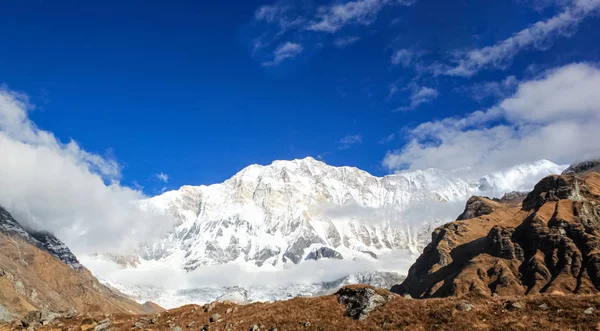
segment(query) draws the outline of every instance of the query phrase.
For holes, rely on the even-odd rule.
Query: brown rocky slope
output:
[[[21,319],[30,313],[38,321],[63,314],[94,312],[117,313],[147,313],[156,311],[151,305],[141,305],[111,289],[103,285],[86,269],[82,266],[64,244],[51,234],[27,231],[4,209],[0,206],[0,322]]]
[[[549,176],[540,181],[521,203],[517,200],[505,201],[474,197],[469,200],[465,211],[457,220],[437,228],[432,235],[432,241],[410,269],[407,277],[403,283],[392,288],[393,292],[410,295],[415,298],[446,297],[474,293],[486,296],[495,295],[527,295],[540,293],[573,294],[597,293],[600,288],[600,173],[596,172],[597,168],[593,165],[574,171],[576,167],[561,175]]]

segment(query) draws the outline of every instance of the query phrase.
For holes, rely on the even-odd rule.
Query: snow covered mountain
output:
[[[407,267],[429,241],[431,232],[437,225],[453,220],[462,210],[467,199],[473,195],[498,197],[508,192],[530,190],[538,180],[547,175],[560,173],[566,168],[545,160],[513,167],[505,171],[476,176],[465,169],[450,172],[434,169],[421,170],[376,177],[354,167],[333,167],[309,157],[304,159],[289,161],[276,161],[267,166],[250,165],[223,183],[207,186],[185,186],[141,202],[144,208],[161,210],[172,214],[179,222],[173,232],[159,242],[150,243],[139,249],[139,263],[128,259],[126,265],[141,268],[161,266],[168,269],[190,271],[206,270],[210,267],[235,264],[247,270],[264,271],[283,270],[315,260],[377,261],[399,251],[409,252]],[[386,267],[386,271],[402,271],[400,267],[392,270]],[[123,291],[129,292],[118,284],[113,284]],[[143,299],[158,299],[148,297],[147,292]],[[139,293],[139,287],[133,292]]]
[[[427,216],[428,212],[439,206],[445,207],[456,201],[461,209],[471,195],[500,196],[508,192],[528,189],[538,180],[546,175],[563,171],[565,167],[546,161],[517,166],[506,171],[475,178],[434,169],[390,175],[380,178],[354,167],[333,167],[309,157],[299,160],[274,162],[269,166],[251,165],[223,183],[209,186],[185,186],[176,191],[171,191],[143,202],[145,207],[167,210],[180,221],[174,232],[162,242],[145,247],[141,252],[142,259],[178,259],[182,268],[192,270],[204,265],[224,264],[232,261],[281,267],[286,263],[297,264],[306,259],[335,258],[376,258],[380,253],[401,249],[418,254],[428,239],[432,226],[456,218],[456,213]],[[429,219],[407,219],[416,209],[425,209],[419,212]]]

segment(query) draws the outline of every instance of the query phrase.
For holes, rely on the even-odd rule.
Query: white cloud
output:
[[[349,36],[345,37],[341,37],[334,40],[334,45],[339,48],[344,48],[357,42],[361,39],[360,37],[356,36]]]
[[[379,255],[377,260],[347,259],[328,259],[303,261],[297,265],[290,265],[282,269],[270,269],[235,263],[204,266],[191,272],[145,261],[137,268],[123,268],[113,262],[82,256],[81,261],[99,278],[108,279],[115,285],[125,284],[127,289],[154,301],[166,308],[173,308],[190,303],[190,297],[182,293],[186,290],[199,290],[198,300],[215,301],[221,294],[230,292],[230,287],[240,287],[247,289],[252,299],[265,300],[273,294],[301,292],[297,295],[303,295],[307,292],[323,288],[320,286],[311,288],[310,284],[320,284],[339,280],[349,275],[377,270],[397,272],[405,275],[414,259],[408,251],[396,251]],[[148,290],[143,286],[153,287]]]
[[[287,59],[295,58],[297,56],[303,51],[302,45],[295,43],[287,42],[280,45],[273,53],[273,60],[265,62],[261,65],[266,66],[275,66],[280,64]]]
[[[397,108],[395,111],[403,111],[412,110],[416,109],[419,105],[430,102],[437,98],[439,96],[439,92],[435,89],[423,86],[419,87],[415,86],[411,88],[412,90],[410,98],[410,105]]]
[[[396,51],[395,51],[390,60],[393,65],[401,65],[404,67],[408,67],[414,58],[415,56],[415,52],[409,49],[401,49]]]
[[[492,46],[472,50],[465,52],[461,52],[455,53],[455,64],[449,66],[443,65],[434,65],[431,69],[437,74],[442,74],[454,76],[463,76],[468,77],[487,67],[503,68],[522,50],[530,48],[545,48],[555,38],[559,36],[566,36],[571,35],[581,22],[588,16],[594,13],[597,13],[600,8],[600,0],[573,0],[571,4],[565,7],[563,11],[547,20],[538,22],[508,38]]]
[[[546,72],[543,76],[537,79],[520,83],[515,94],[501,101],[498,105],[485,111],[477,111],[461,118],[446,118],[442,120],[423,123],[410,131],[410,142],[400,149],[388,152],[382,163],[390,170],[417,169],[433,167],[445,169],[452,169],[470,166],[488,171],[541,159],[548,159],[563,164],[578,160],[600,156],[600,129],[600,70],[593,65],[580,63],[566,66]]]
[[[154,176],[159,180],[165,183],[168,183],[169,177],[168,175],[162,172],[159,173]]]
[[[362,143],[362,135],[358,134],[353,134],[355,135],[348,135],[340,139],[338,147],[339,150],[346,150],[350,148],[354,145]]]
[[[139,243],[163,234],[172,228],[171,219],[165,216],[142,211],[136,202],[145,196],[140,192],[119,184],[120,166],[116,161],[85,151],[73,140],[63,144],[50,132],[39,129],[28,117],[28,112],[31,108],[26,97],[2,88],[0,92],[0,153],[5,156],[0,167],[0,204],[7,209],[26,227],[51,231],[77,253],[113,250],[123,252],[134,248]]]

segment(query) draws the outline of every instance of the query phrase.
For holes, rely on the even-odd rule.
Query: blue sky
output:
[[[584,81],[583,99],[597,88],[595,76],[586,81],[600,59],[598,0],[464,0],[454,1],[432,0],[281,1],[198,2],[104,1],[4,1],[0,12],[0,82],[6,89],[26,94],[34,109],[27,115],[39,128],[53,133],[62,143],[74,139],[84,150],[119,162],[119,181],[128,186],[142,186],[147,195],[188,184],[219,183],[249,164],[313,156],[334,165],[351,165],[381,175],[404,169],[496,164],[530,160],[519,156],[507,161],[507,153],[489,159],[486,155],[501,148],[495,143],[504,141],[521,155],[531,152],[521,146],[526,139],[539,141],[544,136],[524,137],[532,130],[542,130],[556,124],[545,121],[547,114],[531,119],[521,115],[533,108],[522,106],[526,96],[535,102],[534,81]],[[477,142],[489,137],[491,144],[473,148],[448,139],[444,134],[455,136],[446,125],[443,130],[425,132],[425,122],[437,127],[447,119],[470,119],[477,109],[490,114],[500,105],[504,115],[452,129]],[[594,146],[573,153],[545,151],[534,155],[560,162],[595,154]],[[557,117],[576,111],[589,115],[586,105],[556,109]],[[488,134],[491,130],[509,127],[510,137]],[[461,155],[481,147],[480,154]],[[503,102],[517,93],[514,103]],[[585,63],[585,67],[566,66]]]

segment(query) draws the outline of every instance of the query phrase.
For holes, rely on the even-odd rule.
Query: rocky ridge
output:
[[[432,241],[410,269],[407,277],[403,283],[392,288],[394,292],[420,298],[459,296],[467,294],[489,295],[530,295],[540,293],[580,294],[597,293],[600,289],[600,174],[594,170],[596,166],[588,164],[580,167],[571,167],[562,175],[552,175],[541,180],[523,200],[502,201],[479,197],[470,198],[464,212],[457,220],[437,228],[432,235]]]

